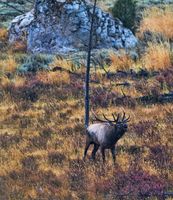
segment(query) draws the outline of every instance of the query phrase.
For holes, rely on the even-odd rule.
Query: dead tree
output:
[[[90,102],[90,98],[89,94],[90,86],[89,87],[90,79],[90,72],[91,58],[92,42],[93,34],[94,20],[96,8],[97,2],[97,0],[95,0],[94,3],[93,11],[91,19],[91,26],[89,38],[88,50],[87,63],[86,69],[85,86],[85,127],[87,128],[89,124],[89,118]]]

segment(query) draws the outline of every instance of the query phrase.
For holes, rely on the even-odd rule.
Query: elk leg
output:
[[[86,144],[84,152],[83,160],[85,160],[85,158],[87,154],[88,148],[89,150],[90,142],[87,141]]]
[[[94,148],[92,152],[92,159],[95,160],[95,157],[97,150],[98,152],[99,146],[98,144],[94,144]]]
[[[113,161],[115,166],[115,147],[112,147],[111,150]]]
[[[104,164],[105,162],[105,148],[104,149],[102,146],[101,151],[103,162]]]

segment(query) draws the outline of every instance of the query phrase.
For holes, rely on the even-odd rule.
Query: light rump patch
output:
[[[96,123],[98,124],[93,124],[89,126],[87,130],[88,130],[88,132],[91,137],[95,137],[97,139],[98,143],[103,143],[105,139],[105,135],[104,133],[108,132],[108,131],[110,128],[110,124],[106,123],[102,124],[104,123]]]

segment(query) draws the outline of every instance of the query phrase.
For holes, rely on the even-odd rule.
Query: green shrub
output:
[[[113,16],[118,18],[123,22],[124,26],[132,30],[133,31],[135,31],[135,27],[136,11],[136,2],[137,4],[136,0],[117,0],[114,4],[114,6],[112,10],[112,12]]]
[[[36,55],[31,55],[27,57],[23,64],[19,66],[18,71],[21,73],[31,72],[35,72],[41,70],[47,70],[49,69],[49,65],[53,60],[53,56],[49,55],[44,55],[38,54]]]

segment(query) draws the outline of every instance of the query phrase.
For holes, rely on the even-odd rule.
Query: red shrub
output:
[[[121,172],[116,172],[115,176],[110,180],[110,179],[105,181],[99,182],[96,184],[97,192],[101,192],[106,194],[111,193],[115,196],[118,197],[133,197],[142,199],[144,198],[156,196],[158,197],[162,195],[166,186],[166,185],[162,179],[157,177],[153,175],[151,175],[141,169],[138,170],[134,169],[129,169],[129,171],[128,172],[124,172],[120,171]]]
[[[117,94],[113,92],[107,90],[106,88],[102,87],[96,87],[98,88],[93,88],[92,91],[91,99],[92,105],[100,106],[102,107],[106,107],[112,103],[114,102],[114,100],[117,96]]]
[[[172,154],[171,151],[168,147],[164,146],[156,145],[158,146],[151,147],[150,150],[150,154],[149,159],[154,162],[155,165],[160,168],[166,169],[170,168],[171,170],[173,163],[171,162],[172,158]]]
[[[150,145],[152,141],[153,142],[157,142],[155,141],[159,142],[161,139],[159,133],[158,135],[159,129],[155,121],[151,121],[147,120],[148,121],[140,121],[136,124],[133,125],[132,130],[133,131],[135,132],[137,136],[142,138],[145,145]]]

